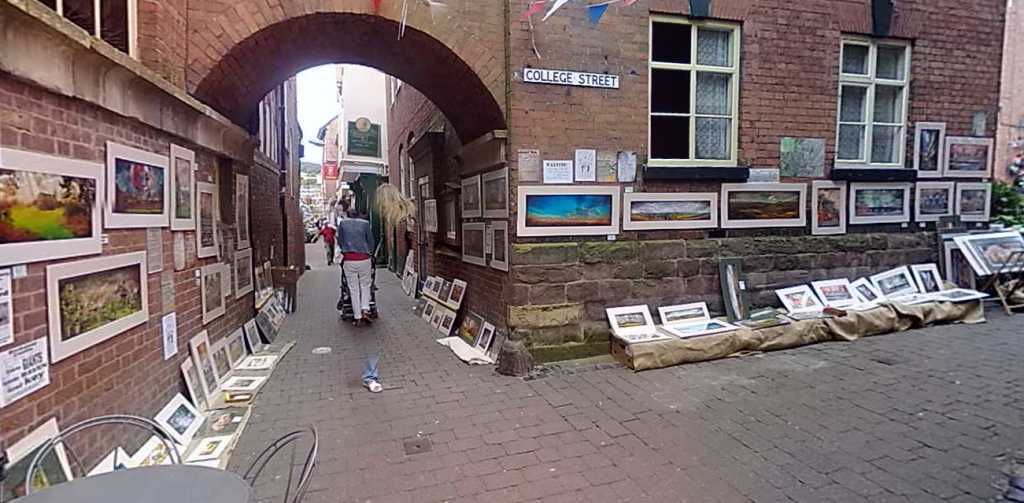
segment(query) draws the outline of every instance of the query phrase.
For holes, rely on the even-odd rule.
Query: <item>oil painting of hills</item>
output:
[[[554,194],[550,195],[527,195],[526,200],[526,226],[531,227],[552,227],[591,226],[608,226],[612,224],[612,196],[608,195],[573,194]]]
[[[734,220],[800,219],[800,193],[795,191],[743,191],[728,193],[728,211],[729,219]]]
[[[673,221],[710,221],[712,217],[711,201],[638,201],[630,204],[630,220],[638,222]]]
[[[92,237],[93,205],[96,195],[96,181],[92,179],[37,172],[8,169],[0,169],[0,244],[66,240]]]

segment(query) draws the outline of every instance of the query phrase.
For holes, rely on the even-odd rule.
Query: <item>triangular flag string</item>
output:
[[[553,5],[547,13],[542,19],[542,21],[545,21],[558,10],[570,1],[568,0],[555,0]]]
[[[592,5],[588,6],[588,10],[589,20],[591,25],[595,25],[599,24],[601,18],[607,10],[611,2],[608,3]]]
[[[536,1],[533,1],[528,4],[527,8],[524,12],[522,18],[523,21],[527,21],[535,14],[542,12],[544,8],[544,6],[547,2],[544,0],[540,0]]]

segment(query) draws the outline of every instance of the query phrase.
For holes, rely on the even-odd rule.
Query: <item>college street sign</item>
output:
[[[530,68],[523,68],[523,82],[556,85],[615,89],[619,88],[619,75],[590,73],[561,70]]]

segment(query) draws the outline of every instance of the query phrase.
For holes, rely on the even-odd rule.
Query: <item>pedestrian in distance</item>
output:
[[[318,233],[318,237],[323,237],[327,261],[327,265],[333,265],[334,261],[336,244],[336,231],[334,227],[328,224],[323,225]]]

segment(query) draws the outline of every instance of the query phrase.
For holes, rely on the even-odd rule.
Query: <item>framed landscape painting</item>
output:
[[[249,194],[250,188],[249,177],[245,175],[236,174],[235,210],[236,214],[235,216],[237,244],[237,249],[242,250],[250,248],[249,206]]]
[[[461,200],[461,210],[462,218],[477,218],[482,216],[481,193],[481,176],[477,175],[472,177],[462,179]]]
[[[171,202],[171,229],[176,231],[195,230],[195,153],[188,149],[172,144],[170,148]]]
[[[102,249],[102,210],[99,202],[106,189],[102,164],[55,157],[10,149],[0,149],[0,265],[17,264],[100,253]]]
[[[812,222],[812,235],[830,235],[846,233],[847,213],[846,205],[847,187],[846,182],[812,181],[812,207],[813,211]]]
[[[920,122],[915,125],[914,160],[914,168],[918,173],[918,178],[937,178],[942,176],[944,167],[943,167],[946,124],[933,122]]]
[[[204,182],[197,182],[196,235],[197,257],[201,258],[217,256],[218,252],[218,241],[217,237],[218,229],[217,223],[219,211],[217,185]]]
[[[253,292],[254,288],[252,249],[249,248],[244,250],[240,250],[235,254],[234,265],[234,287],[236,299],[244,297],[248,293]]]
[[[937,221],[946,216],[952,216],[954,212],[954,182],[917,182],[916,187],[916,195],[915,218],[917,222],[924,222]]]
[[[146,265],[146,252],[121,254],[47,266],[46,277],[51,361],[55,363],[146,322],[149,316]]]
[[[957,183],[955,194],[955,212],[963,222],[988,222],[990,218],[991,200],[991,191],[992,187],[990,183]]]
[[[517,236],[525,236],[610,235],[619,233],[621,206],[620,188],[616,186],[520,186],[518,192]]]
[[[742,184],[722,184],[721,192],[722,218],[721,227],[726,228],[796,227],[806,226],[806,184],[786,183],[744,183]]]
[[[202,323],[205,325],[224,314],[226,310],[223,288],[223,279],[224,269],[220,263],[216,263],[202,267],[200,289],[201,293],[202,315]]]
[[[908,183],[852,183],[849,189],[849,224],[895,223],[910,222],[910,200],[912,184]]]
[[[956,136],[950,136],[946,138],[945,153],[945,177],[976,178],[988,178],[992,176],[994,142],[993,138],[983,138]]]
[[[706,228],[717,228],[719,219],[717,193],[644,193],[630,192],[623,195],[623,230],[687,229]]]
[[[105,224],[107,228],[126,228],[165,227],[169,225],[170,205],[170,176],[168,176],[168,157],[112,142],[107,142],[107,192],[105,204]]]
[[[481,178],[483,201],[483,218],[508,218],[508,167],[483,174]]]
[[[482,222],[475,223],[464,223],[462,226],[462,261],[476,265],[487,266],[485,248],[485,237],[486,225]]]

